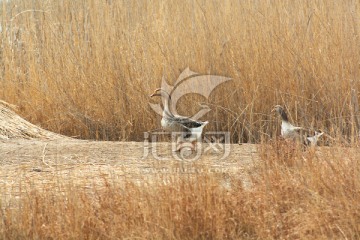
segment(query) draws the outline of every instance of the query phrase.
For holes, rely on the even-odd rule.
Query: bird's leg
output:
[[[195,153],[197,150],[197,141],[193,141],[192,144],[193,148],[192,149]]]
[[[176,148],[175,152],[180,152],[183,147],[184,142],[184,138],[181,136],[180,135],[177,139],[176,144]]]
[[[180,152],[180,151],[182,147],[182,142],[177,142],[177,147],[175,151],[176,152]]]

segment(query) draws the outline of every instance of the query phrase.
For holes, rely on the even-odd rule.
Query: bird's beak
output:
[[[271,111],[271,112],[275,112],[276,110],[274,107]]]
[[[162,96],[161,95],[155,92],[154,93],[149,96],[151,97],[158,96]]]

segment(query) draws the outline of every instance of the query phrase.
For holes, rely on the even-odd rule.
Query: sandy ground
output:
[[[182,159],[179,154],[174,152],[173,145],[165,142],[153,144],[146,142],[111,142],[89,141],[68,139],[46,140],[47,141],[19,139],[15,140],[0,140],[0,156],[1,166],[0,189],[3,206],[14,204],[21,195],[35,189],[42,190],[57,187],[59,192],[69,184],[85,189],[94,189],[102,186],[106,180],[118,184],[131,180],[140,185],[148,184],[155,180],[161,179],[166,185],[166,179],[176,175],[186,177],[208,172],[219,177],[219,183],[226,187],[231,187],[232,180],[241,180],[245,188],[250,186],[250,175],[259,159],[257,146],[250,144],[239,145],[235,144],[204,144],[198,150],[198,155],[184,149]]]
[[[78,140],[67,138],[61,138],[53,140],[33,140],[17,139],[0,140],[0,181],[1,207],[18,207],[18,199],[25,196],[33,190],[44,191],[49,190],[61,193],[67,188],[73,187],[75,191],[87,191],[91,192],[103,187],[106,182],[110,182],[119,187],[124,187],[124,183],[129,181],[144,187],[150,187],[153,182],[168,184],[173,177],[187,178],[196,176],[203,173],[212,173],[224,188],[232,188],[234,181],[241,181],[244,188],[251,188],[251,180],[256,174],[256,169],[260,159],[259,152],[261,146],[253,144],[204,144],[198,150],[198,156],[194,153],[186,157],[186,150],[183,158],[173,151],[175,146],[167,142],[162,142],[153,144],[148,142],[111,142]],[[335,158],[342,158],[344,162],[344,168],[350,158],[360,159],[360,150],[356,148],[326,147],[318,147],[315,152],[318,160],[325,163]],[[306,151],[304,154],[306,162]]]
[[[251,189],[253,177],[256,177],[258,163],[261,163],[259,150],[266,154],[267,145],[210,143],[220,141],[230,142],[228,138],[218,133],[208,133],[203,144],[198,149],[195,154],[185,150],[180,154],[174,152],[176,145],[168,142],[156,142],[162,139],[162,134],[145,136],[145,142],[109,142],[77,140],[50,132],[28,122],[19,116],[5,103],[0,100],[0,200],[1,208],[10,207],[18,207],[20,197],[27,197],[32,190],[43,191],[51,190],[51,193],[62,194],[65,190],[84,191],[91,193],[103,187],[108,181],[117,187],[123,187],[130,182],[145,188],[152,188],[153,183],[170,184],[173,179],[195,177],[206,172],[212,174],[223,188],[231,188],[238,186],[239,180],[245,189]],[[351,164],[357,161],[346,161],[360,159],[360,148],[328,147],[314,148],[315,159],[331,166],[331,159],[343,159],[344,167],[351,168]],[[299,160],[306,161],[308,150],[306,150]]]

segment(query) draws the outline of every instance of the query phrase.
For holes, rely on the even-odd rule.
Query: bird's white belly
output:
[[[167,119],[163,118],[161,120],[161,125],[164,130],[169,131],[170,129],[170,125],[171,125]]]
[[[288,137],[290,135],[294,134],[294,132],[295,130],[293,125],[287,122],[285,122],[283,121],[281,125],[281,135],[284,137]]]
[[[201,139],[202,131],[203,131],[203,127],[202,126],[200,127],[191,129],[192,136],[198,139]]]

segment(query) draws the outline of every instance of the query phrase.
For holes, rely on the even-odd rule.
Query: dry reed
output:
[[[40,1],[16,0],[2,3],[2,36],[0,98],[19,106],[21,114],[31,121],[57,133],[84,138],[111,140],[141,140],[143,131],[159,128],[159,118],[149,107],[149,93],[159,86],[163,75],[171,85],[186,67],[201,74],[214,74],[230,77],[234,80],[216,88],[209,99],[187,95],[179,104],[179,112],[190,116],[199,110],[198,102],[205,102],[213,110],[204,117],[212,122],[206,130],[231,131],[233,142],[260,142],[261,138],[269,138],[275,134],[278,123],[270,111],[275,104],[286,105],[292,120],[303,126],[319,128],[336,138],[356,143],[358,114],[352,91],[358,92],[359,42],[357,38],[359,30],[359,3],[355,1],[334,2],[324,1],[279,1],[273,2],[235,1],[165,1],[146,2],[140,1],[92,1],[88,0]]]

